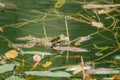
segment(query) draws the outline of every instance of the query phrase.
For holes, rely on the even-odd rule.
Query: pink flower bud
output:
[[[92,26],[94,26],[98,28],[103,28],[104,25],[102,24],[104,23],[98,22],[93,21],[92,24]]]
[[[38,55],[34,55],[33,58],[34,61],[39,62],[41,61],[42,57]]]

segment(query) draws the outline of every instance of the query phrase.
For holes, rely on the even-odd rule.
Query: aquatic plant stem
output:
[[[70,46],[70,42],[69,42],[70,41],[69,37],[69,33],[67,21],[67,17],[65,15],[65,22],[66,30],[66,34],[68,38],[69,41],[68,40],[68,47]],[[69,55],[69,51],[67,51],[67,54],[66,61],[68,61]]]
[[[67,36],[69,39],[69,33],[67,21],[67,17],[65,17],[65,21],[66,31]]]
[[[115,22],[113,26],[112,30],[115,30],[115,28],[118,22],[118,20],[115,20]]]
[[[9,43],[11,44],[14,43],[3,36],[0,35],[0,39],[1,38],[8,42]]]
[[[94,9],[95,14],[99,22],[101,22],[100,18],[97,12],[97,9]]]
[[[50,71],[55,70],[57,70],[67,68],[71,66],[72,65],[67,65],[69,66],[65,66],[53,68],[49,69]]]
[[[47,38],[46,27],[45,26],[45,22],[43,20],[43,29],[45,38]]]
[[[81,60],[82,68],[83,80],[85,80],[86,74],[85,76],[84,65],[83,57],[81,57]]]

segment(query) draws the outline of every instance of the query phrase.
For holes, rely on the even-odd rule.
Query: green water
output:
[[[57,11],[61,14],[65,16],[70,15],[77,18],[77,16],[76,15],[80,13],[93,18],[97,21],[98,21],[97,17],[91,17],[95,15],[96,14],[92,13],[92,10],[87,10],[82,9],[82,5],[78,3],[73,2],[79,0],[67,0],[67,1],[63,7],[59,9],[55,9],[54,6],[56,0],[0,0],[0,2],[12,4],[16,5],[17,6],[17,10],[14,6],[10,8],[0,8],[0,26],[3,27],[4,32],[2,33],[0,33],[0,36],[2,36],[14,43],[18,43],[20,42],[15,40],[16,38],[31,35],[37,37],[44,37],[43,26],[42,20],[43,16],[47,15],[47,16],[44,21],[46,28],[47,37],[48,36],[56,36],[60,34],[62,34],[66,35],[65,21],[64,17],[62,17],[58,15],[57,16],[55,12],[49,12],[52,11]],[[115,41],[114,34],[116,30],[115,30],[111,32],[107,31],[102,32],[99,34],[93,35],[91,39],[87,42],[86,42],[79,46],[77,47],[81,47],[90,50],[90,52],[86,53],[77,53],[69,52],[71,56],[72,55],[81,55],[86,56],[85,61],[88,61],[93,60],[98,57],[93,54],[99,51],[93,47],[93,44],[97,44],[99,46],[108,46],[112,47],[117,45]],[[98,29],[89,24],[76,21],[69,19],[68,20],[68,28],[70,40],[73,40],[81,36],[85,36],[90,34],[96,32]],[[68,62],[66,62],[66,59],[60,59],[62,58],[54,60],[53,62],[53,66],[60,66],[66,64],[75,64],[79,63],[80,60],[75,60],[71,59],[70,58]],[[8,47],[8,42],[2,38],[0,38],[0,55],[2,55],[9,50],[13,49]],[[113,21],[111,19],[108,20],[104,18],[108,16],[106,15],[99,15],[100,18],[104,25],[107,26],[111,25]],[[55,52],[51,50],[45,48],[41,48],[35,47],[37,48],[25,49],[23,50],[31,50],[44,51],[48,51]],[[117,52],[109,56],[102,60],[111,60],[111,57],[112,59],[114,55],[119,54],[119,51],[117,51]],[[21,26],[14,25],[10,26],[10,24],[14,24],[19,23],[22,22],[29,22],[28,24]],[[112,51],[112,49],[108,49],[103,52],[103,56],[104,55]],[[114,15],[120,13],[118,12],[113,12],[109,14],[112,15]],[[114,3],[118,3],[120,1],[118,0],[113,0]],[[118,20],[116,27],[119,27],[120,24]],[[66,52],[65,52],[61,55],[66,55]],[[113,1],[111,0],[106,0],[111,2]],[[71,44],[71,46],[76,46],[73,44]],[[102,1],[103,0],[98,0],[98,2]],[[115,18],[119,19],[119,16]],[[36,20],[32,22],[30,22],[32,20]],[[118,33],[119,35],[120,30],[118,29],[119,30]],[[57,80],[55,79],[50,79],[53,80]],[[106,65],[104,66],[108,66],[110,65]],[[92,2],[90,0],[88,1]],[[102,65],[97,65],[100,66]],[[47,79],[42,79],[45,80]],[[85,0],[87,1],[89,0]],[[107,36],[107,40],[106,38]]]

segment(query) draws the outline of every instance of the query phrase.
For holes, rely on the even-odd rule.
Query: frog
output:
[[[39,47],[43,47],[52,48],[54,46],[64,46],[68,45],[69,41],[69,38],[68,37],[63,35],[64,34],[59,35],[56,37],[44,37],[40,38],[32,36],[31,35],[23,37],[17,38],[15,39],[21,41],[26,41],[26,42],[25,44],[21,43],[23,44],[18,43],[20,44],[11,44],[10,47],[17,48],[28,48]]]

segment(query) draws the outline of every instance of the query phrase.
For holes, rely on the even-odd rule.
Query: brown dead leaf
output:
[[[120,80],[120,74],[115,74],[111,77],[113,77],[113,80]]]

